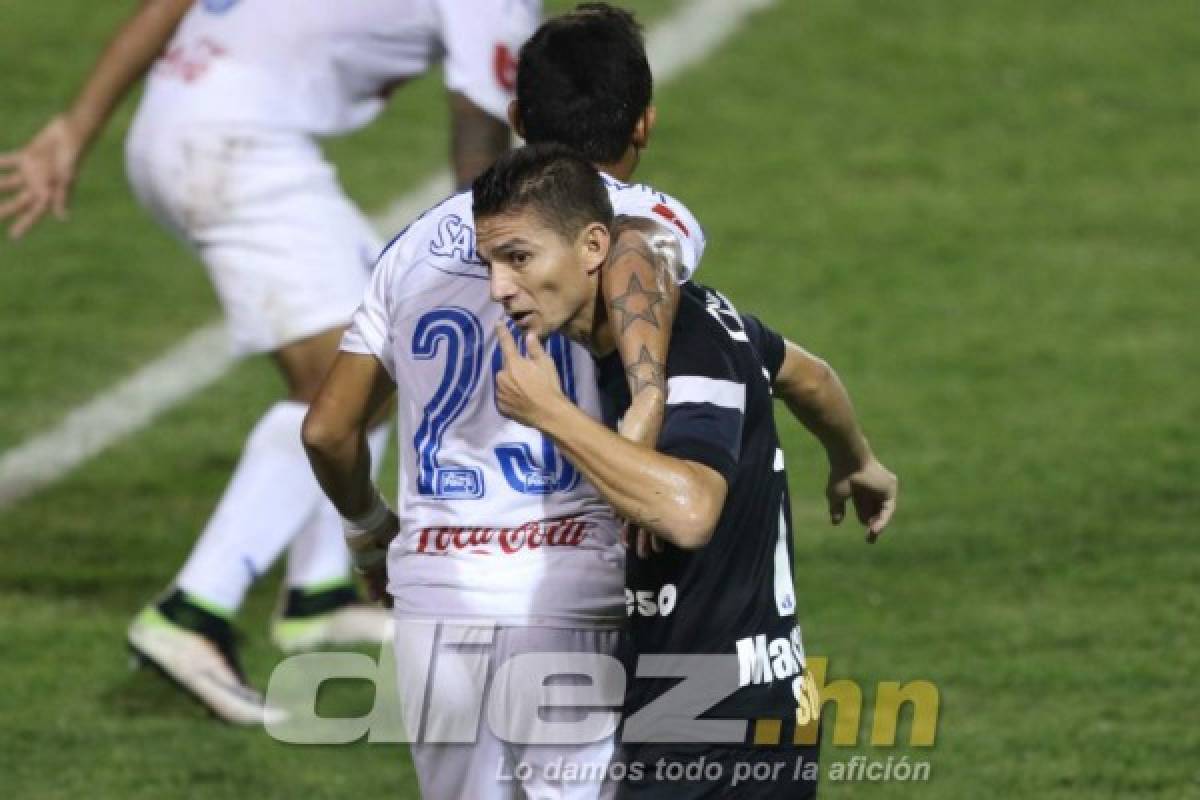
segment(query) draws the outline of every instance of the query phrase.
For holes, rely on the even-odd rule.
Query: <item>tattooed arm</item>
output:
[[[613,231],[615,242],[601,280],[601,290],[630,388],[631,404],[622,420],[619,433],[626,438],[650,447],[655,447],[664,416],[666,395],[665,372],[671,329],[676,315],[678,299],[678,276],[682,274],[682,250],[674,234],[647,218],[622,216],[617,219]],[[660,542],[643,529],[627,526],[621,534],[626,546],[635,547],[641,557],[662,549]]]
[[[467,188],[476,177],[509,149],[511,140],[509,128],[507,124],[484,111],[459,92],[449,92],[451,114],[451,153],[457,188]]]
[[[526,353],[522,355],[507,325],[498,323],[495,331],[503,356],[503,365],[495,380],[496,404],[501,413],[517,422],[542,430],[622,518],[640,529],[637,546],[646,555],[646,541],[658,536],[684,549],[700,548],[709,542],[722,511],[729,485],[721,473],[701,462],[660,453],[617,434],[579,408],[563,393],[557,368],[534,332],[525,335]]]
[[[620,433],[627,438],[654,448],[662,423],[666,396],[665,371],[670,335],[678,303],[678,276],[681,271],[682,252],[676,237],[651,220],[638,217],[618,217],[613,231],[615,242],[601,280],[601,288],[621,359],[624,364],[632,402],[622,422]]]

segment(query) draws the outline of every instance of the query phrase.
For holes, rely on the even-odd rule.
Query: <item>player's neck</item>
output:
[[[578,312],[563,325],[561,331],[567,338],[584,346],[595,358],[601,358],[613,352],[616,348],[616,343],[609,324],[605,304],[597,286],[590,303],[586,303]]]
[[[630,182],[638,165],[640,153],[637,148],[631,145],[618,161],[593,165],[599,170],[624,183]]]
[[[591,309],[591,314],[586,323],[586,327],[578,341],[585,346],[594,357],[603,358],[616,350],[616,341],[609,322],[606,305],[599,291],[597,291]]]

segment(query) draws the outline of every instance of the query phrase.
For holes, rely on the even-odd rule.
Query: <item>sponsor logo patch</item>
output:
[[[555,547],[579,547],[586,538],[593,523],[576,517],[544,522],[531,522],[515,527],[504,528],[482,527],[433,527],[420,529],[415,548],[416,553],[431,555],[449,555],[453,553],[468,553],[476,555],[511,555],[526,551]]]

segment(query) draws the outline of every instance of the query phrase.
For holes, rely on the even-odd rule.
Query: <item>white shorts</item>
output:
[[[613,734],[606,726],[607,715],[594,709],[563,708],[570,703],[540,702],[526,682],[548,663],[540,660],[536,668],[512,660],[515,655],[552,654],[547,671],[555,676],[543,682],[553,688],[584,687],[589,694],[598,682],[582,678],[575,657],[614,656],[619,634],[618,630],[495,626],[421,620],[397,614],[394,642],[400,703],[423,800],[517,800],[592,800],[614,797],[616,784],[608,779],[615,750]],[[518,719],[529,713],[550,724],[539,736],[523,734]],[[562,738],[583,743],[561,743],[557,731],[585,719],[588,735]],[[598,689],[616,698],[611,724],[615,729],[623,693],[623,680]]]
[[[344,193],[314,140],[300,134],[255,127],[190,123],[160,108],[141,108],[126,142],[127,170],[136,195],[164,226],[196,251],[207,268],[227,319],[233,349],[239,354],[275,351],[287,344],[346,325],[361,301],[371,267],[382,245],[364,216]]]

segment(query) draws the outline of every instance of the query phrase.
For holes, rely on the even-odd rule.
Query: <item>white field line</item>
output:
[[[128,377],[67,414],[58,424],[0,455],[0,509],[52,483],[120,439],[143,428],[163,412],[222,377],[236,361],[230,353],[223,323],[215,322],[193,332],[180,343]],[[774,4],[775,0],[693,0],[648,30],[647,45],[657,86],[668,83],[722,45],[751,13]],[[384,238],[392,236],[417,215],[450,194],[453,184],[449,173],[443,169],[371,219]]]

